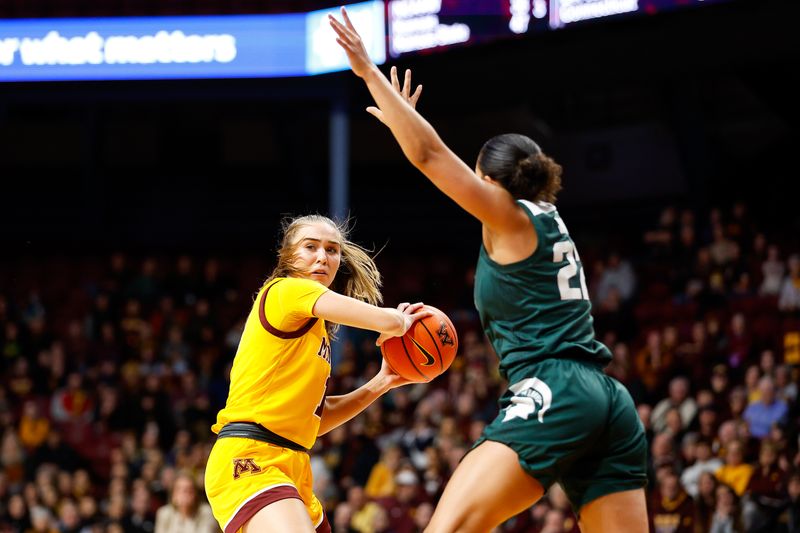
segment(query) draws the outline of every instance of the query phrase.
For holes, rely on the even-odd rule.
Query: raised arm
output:
[[[520,217],[512,196],[501,186],[479,178],[474,171],[455,155],[444,143],[434,129],[414,108],[415,98],[410,97],[410,72],[406,72],[406,84],[402,91],[397,90],[370,59],[357,32],[343,7],[341,12],[344,23],[331,16],[330,23],[337,35],[337,41],[347,53],[353,72],[364,80],[378,108],[369,110],[389,127],[409,161],[424,174],[438,188],[464,209],[491,229],[501,232],[515,229],[527,220]],[[396,70],[392,70],[393,81],[396,81]]]

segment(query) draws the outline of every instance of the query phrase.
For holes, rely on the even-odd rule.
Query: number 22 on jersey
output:
[[[553,263],[562,263],[566,257],[568,264],[560,268],[557,274],[557,281],[560,294],[562,300],[589,300],[589,295],[585,279],[585,276],[577,249],[569,236],[567,229],[562,219],[556,214],[554,218],[561,234],[568,238],[553,244]],[[580,287],[572,287],[569,282],[578,274],[580,282]]]

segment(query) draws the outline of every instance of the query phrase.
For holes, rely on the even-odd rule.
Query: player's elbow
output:
[[[424,172],[428,168],[444,153],[446,152],[446,147],[436,133],[432,129],[425,131],[405,150],[409,160],[415,167]]]
[[[406,155],[410,163],[419,170],[424,172],[424,168],[428,166],[432,158],[432,153],[430,147],[420,144],[409,149],[406,153]]]
[[[434,168],[440,160],[443,152],[436,144],[426,143],[420,145],[415,151],[413,155],[409,157],[410,162],[425,175],[430,177],[431,174]]]

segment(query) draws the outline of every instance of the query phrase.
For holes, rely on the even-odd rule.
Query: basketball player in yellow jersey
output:
[[[384,393],[408,382],[392,372],[384,361],[378,374],[363,386],[344,396],[325,397],[330,371],[330,335],[341,324],[380,332],[379,341],[404,334],[415,320],[429,315],[420,304],[402,304],[396,309],[375,306],[381,301],[380,275],[371,257],[360,247],[348,241],[346,229],[325,217],[314,215],[295,219],[284,228],[277,266],[258,293],[250,313],[232,367],[230,389],[225,408],[220,411],[212,430],[219,435],[207,463],[204,486],[214,514],[225,533],[265,531],[303,533],[332,531],[320,503],[312,491],[312,478],[308,452],[318,435],[323,434],[356,416]]]

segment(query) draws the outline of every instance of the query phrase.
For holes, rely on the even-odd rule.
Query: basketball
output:
[[[456,355],[458,347],[458,340],[455,328],[446,314],[434,307],[425,304],[424,309],[432,311],[433,315],[419,320],[414,323],[405,335],[389,339],[382,344],[381,349],[384,358],[392,369],[399,375],[409,380],[417,382],[424,382],[429,381],[441,374],[451,365]]]

